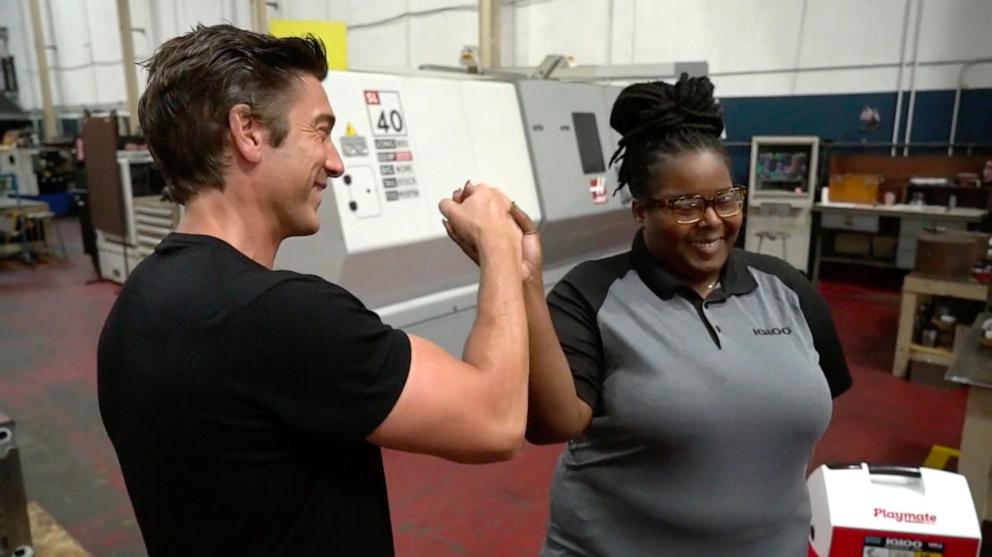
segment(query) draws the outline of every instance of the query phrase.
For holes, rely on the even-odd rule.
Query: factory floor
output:
[[[114,453],[99,420],[96,397],[96,344],[102,323],[120,287],[98,280],[88,257],[83,254],[77,220],[69,218],[56,222],[66,239],[69,255],[66,261],[50,260],[31,267],[14,260],[0,260],[0,408],[15,418],[28,499],[53,519],[92,556],[139,556],[145,554]],[[954,447],[959,445],[966,393],[963,388],[926,386],[897,379],[890,375],[899,307],[899,277],[864,273],[876,286],[869,286],[845,273],[841,279],[826,276],[820,287],[831,308],[854,375],[854,388],[836,402],[832,424],[816,450],[813,463],[867,461],[878,463],[921,464],[933,443]],[[484,466],[454,465],[434,458],[384,451],[397,553],[400,557],[537,555],[547,520],[549,483],[560,446],[543,447],[527,446],[520,456],[510,463]]]

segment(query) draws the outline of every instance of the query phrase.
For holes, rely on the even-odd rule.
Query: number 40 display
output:
[[[404,129],[404,124],[402,116],[398,110],[390,110],[388,116],[385,111],[381,111],[379,117],[378,121],[375,126],[378,131],[377,135],[399,135],[403,133]]]
[[[365,98],[373,134],[377,136],[399,136],[406,135],[405,120],[398,92],[378,91],[365,91]]]

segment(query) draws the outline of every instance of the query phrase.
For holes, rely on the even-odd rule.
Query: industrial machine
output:
[[[11,146],[0,146],[0,174],[14,174],[17,178],[19,195],[34,196],[39,195],[39,188],[37,176],[35,170],[35,160],[38,156],[38,150]]]
[[[0,557],[14,556],[19,557],[28,557],[33,554],[27,502],[15,433],[14,421],[0,409]]]
[[[551,287],[575,262],[627,250],[635,230],[626,198],[611,195],[616,181],[605,165],[619,140],[608,127],[610,109],[619,87],[525,79],[498,80],[481,76],[418,73],[406,75],[354,72],[331,72],[324,84],[338,120],[333,139],[345,163],[345,175],[332,180],[320,208],[321,228],[316,235],[285,240],[276,259],[276,267],[316,274],[347,288],[392,325],[431,339],[454,353],[460,352],[475,315],[478,270],[447,237],[437,203],[469,180],[497,185],[540,225],[544,242],[545,284]]]
[[[627,189],[612,195],[617,186],[616,174],[606,167],[621,137],[609,127],[609,116],[614,102],[621,91],[619,87],[534,79],[515,81],[520,100],[543,219],[541,226],[546,268],[564,271],[576,262],[629,248],[635,229],[629,208],[631,199]]]
[[[94,209],[107,212],[118,218],[110,223],[96,226],[96,242],[101,279],[122,283],[141,260],[148,256],[159,242],[175,228],[180,216],[180,206],[161,199],[160,192],[165,184],[155,168],[153,159],[148,151],[117,151],[117,181],[113,186],[119,188],[119,198]]]
[[[855,464],[821,466],[812,473],[807,481],[812,513],[809,537],[809,557],[978,557],[981,543],[980,527],[967,482],[963,476],[942,470]]]
[[[745,247],[749,251],[780,257],[801,271],[808,273],[809,253],[812,223],[812,211],[816,189],[819,137],[770,137],[756,136],[752,138]]]
[[[447,236],[437,204],[468,180],[496,185],[539,224],[542,230],[546,286],[552,287],[575,263],[627,250],[636,230],[625,191],[615,196],[616,178],[606,165],[620,138],[608,126],[610,109],[621,88],[593,84],[444,73],[385,74],[351,71],[330,73],[324,85],[337,118],[333,141],[345,164],[345,175],[331,180],[319,210],[322,225],[315,235],[285,240],[277,255],[275,267],[314,274],[346,287],[388,323],[433,340],[454,354],[460,352],[475,315],[478,269]],[[120,282],[178,222],[179,210],[155,196],[141,196],[136,188],[135,173],[153,163],[147,152],[117,152],[117,168],[94,163],[91,145],[111,144],[109,122],[88,122],[88,170],[91,193],[105,199],[93,207],[102,278]]]

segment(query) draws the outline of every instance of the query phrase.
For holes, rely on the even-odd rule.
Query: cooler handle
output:
[[[922,473],[918,467],[897,466],[875,465],[868,464],[868,469],[870,475],[883,475],[900,476],[914,478],[922,478]]]

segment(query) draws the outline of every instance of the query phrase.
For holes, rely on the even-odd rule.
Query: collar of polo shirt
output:
[[[672,274],[663,263],[650,253],[643,238],[643,228],[636,233],[632,244],[631,255],[633,266],[643,282],[659,297],[668,300],[678,293],[699,296],[695,292]],[[713,296],[718,293],[722,296],[740,295],[749,293],[757,289],[757,283],[740,257],[739,249],[731,249],[726,263],[721,271],[719,282],[721,287],[714,291]]]

